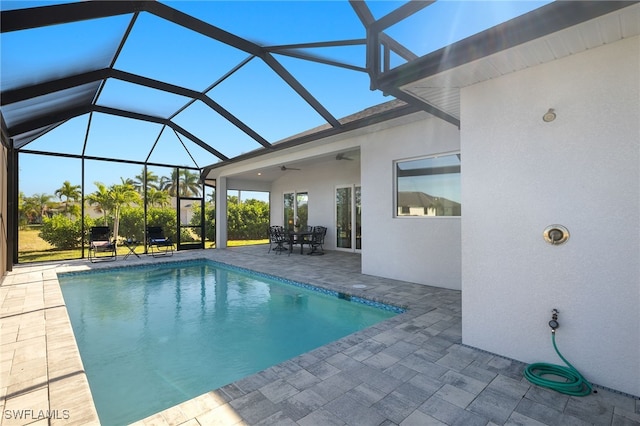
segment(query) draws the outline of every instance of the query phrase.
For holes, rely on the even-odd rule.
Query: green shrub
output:
[[[234,203],[229,203],[227,215],[228,223],[228,240],[249,240],[266,238],[267,234],[267,230],[270,222],[269,217],[269,206],[267,202],[251,199],[240,204]]]
[[[80,247],[82,238],[82,224],[80,219],[72,220],[65,215],[59,214],[49,218],[44,217],[42,227],[39,236],[44,240],[59,249],[71,249]],[[88,231],[89,227],[93,226],[94,222],[90,217],[85,217],[85,230]]]
[[[176,213],[175,209],[169,208],[164,208],[150,207],[147,211],[147,226],[159,226],[163,229],[165,237],[170,238],[173,242],[177,241],[176,236]]]
[[[119,226],[119,233],[122,238],[134,238],[139,241],[143,241],[144,229],[144,209],[140,207],[125,206],[121,208]]]
[[[191,233],[188,229],[182,229],[180,233],[180,242],[182,243],[186,243],[198,241]]]
[[[216,230],[215,229],[215,207],[210,204],[205,204],[205,213],[204,217],[205,225],[205,241],[215,241]],[[191,225],[197,226],[196,228],[192,228],[194,233],[199,237],[201,237],[200,224],[200,205],[194,205],[193,214],[190,221]]]

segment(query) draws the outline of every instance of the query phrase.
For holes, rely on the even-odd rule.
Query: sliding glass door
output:
[[[284,214],[284,225],[287,230],[292,230],[296,227],[303,229],[307,227],[308,223],[308,192],[289,192],[284,194],[283,200],[284,200],[283,210]]]
[[[336,248],[351,251],[357,251],[361,250],[361,189],[359,185],[341,186],[336,188],[335,208],[336,216]]]

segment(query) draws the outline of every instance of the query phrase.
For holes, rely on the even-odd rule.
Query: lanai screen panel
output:
[[[70,87],[62,85],[49,87],[35,92],[28,87],[44,83],[51,82],[107,67],[113,59],[129,19],[126,15],[107,18],[91,20],[4,33],[0,35],[2,77],[0,84],[4,99],[2,112],[8,127],[16,130],[18,134],[38,128],[48,128],[63,122],[70,117],[66,112],[90,105],[100,86],[99,80]],[[27,98],[14,101],[13,93],[26,88],[31,91]],[[19,141],[15,146],[23,146],[27,141]],[[29,1],[26,6],[33,6]]]
[[[45,153],[58,154],[78,155],[82,153],[89,120],[89,114],[86,114],[70,119],[54,127],[44,134],[23,147],[23,149]]]
[[[247,57],[247,53],[181,26],[147,13],[141,13],[116,63],[114,68],[193,90],[202,92]],[[203,2],[201,7],[208,8],[214,2]]]
[[[103,114],[156,123],[161,129],[142,139],[155,141],[143,160],[141,153],[132,151],[130,161],[144,161],[163,156],[165,140],[177,140],[179,152],[184,146],[190,162],[203,166],[268,147],[273,143],[321,126],[340,127],[339,118],[389,100],[380,93],[370,90],[366,48],[367,30],[350,2],[251,2],[232,2],[202,1],[198,2],[75,2],[32,11],[36,19],[30,19],[29,9],[20,15],[19,30],[2,33],[3,96],[15,89],[22,89],[20,102],[3,104],[2,111],[8,122],[10,136],[20,139],[23,132],[23,144],[53,127],[79,116]],[[83,135],[80,150],[69,154],[99,157],[113,153],[115,159],[123,159],[119,143],[130,138],[105,136],[96,143],[97,130],[88,125],[89,136],[85,147]],[[55,3],[27,2],[18,6],[28,8]],[[111,17],[96,17],[111,13],[124,13]],[[14,123],[25,118],[22,128]],[[53,24],[38,27],[42,21]],[[395,8],[403,2],[393,2]]]
[[[324,119],[272,70],[269,66],[259,59],[253,59],[206,94],[271,143],[325,123]],[[253,149],[261,147],[256,143]]]
[[[191,100],[191,98],[141,85],[120,80],[113,78],[109,78],[106,82],[102,91],[96,103],[98,105],[151,116],[159,118],[167,119]]]

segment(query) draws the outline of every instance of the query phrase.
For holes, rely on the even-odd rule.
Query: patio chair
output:
[[[172,256],[174,249],[174,244],[170,238],[165,237],[162,227],[156,226],[149,226],[146,230],[146,240],[148,251],[148,253],[154,257],[163,256],[167,255]]]
[[[89,245],[88,258],[92,263],[98,260],[116,260],[117,256],[117,246],[116,241],[111,238],[111,229],[107,226],[97,226],[89,228]]]
[[[327,228],[323,226],[314,226],[312,233],[311,238],[308,243],[311,249],[307,255],[324,255],[323,247],[325,236],[326,236]]]
[[[268,254],[273,249],[276,254],[279,254],[283,251],[289,250],[283,245],[288,242],[286,234],[282,226],[275,225],[269,227],[269,245],[270,243]],[[275,245],[274,249],[271,247]]]

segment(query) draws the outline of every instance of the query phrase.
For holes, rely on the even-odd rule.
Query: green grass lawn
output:
[[[82,258],[82,251],[80,248],[68,250],[61,250],[54,247],[39,237],[39,229],[30,228],[18,231],[18,263],[24,263],[46,261],[77,259]],[[227,245],[231,247],[249,245],[264,244],[268,244],[268,239],[262,239],[260,240],[236,240],[228,241]],[[127,254],[129,250],[126,246],[119,246],[117,252],[119,257]],[[214,248],[216,243],[207,241],[204,248]],[[135,251],[140,254],[144,252],[144,246],[138,246]]]

